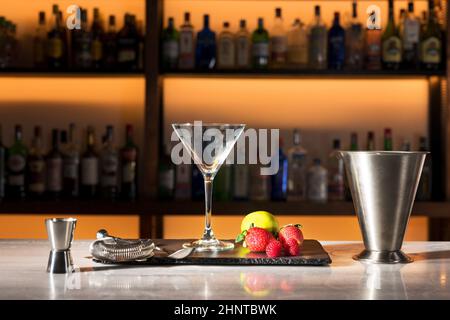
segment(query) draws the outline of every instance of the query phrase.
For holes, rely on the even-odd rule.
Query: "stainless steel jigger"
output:
[[[50,243],[52,248],[50,252],[47,269],[47,272],[54,273],[69,273],[74,271],[73,262],[70,251],[71,244],[73,239],[73,235],[77,219],[71,218],[54,218],[50,219],[46,219],[45,222]]]
[[[413,260],[401,251],[404,235],[413,205],[424,162],[428,152],[363,151],[343,151],[339,153],[344,160],[346,171],[355,209],[361,230],[365,248],[361,253],[353,257],[355,259],[375,263],[409,263]]]

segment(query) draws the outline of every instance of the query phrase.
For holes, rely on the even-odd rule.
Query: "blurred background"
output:
[[[233,238],[239,233],[241,217],[252,211],[266,210],[276,215],[280,224],[299,223],[303,225],[305,237],[323,240],[361,240],[342,165],[334,156],[335,150],[431,150],[405,240],[444,240],[450,237],[450,205],[447,201],[448,168],[447,33],[447,2],[436,0],[355,1],[349,0],[244,0],[78,0],[19,0],[0,4],[0,123],[2,127],[0,206],[0,238],[46,238],[43,218],[70,215],[79,218],[75,238],[92,239],[98,229],[105,228],[112,234],[125,237],[197,238],[203,230],[203,186],[201,176],[192,166],[173,166],[168,155],[172,123],[199,120],[206,122],[246,123],[247,128],[280,129],[282,152],[288,170],[281,170],[274,179],[254,175],[259,166],[228,165],[222,167],[216,180],[213,207],[213,227],[219,238]],[[65,11],[74,3],[80,8],[78,19],[81,29],[70,30],[65,26],[72,13]],[[372,29],[370,22],[375,17],[381,28]]]

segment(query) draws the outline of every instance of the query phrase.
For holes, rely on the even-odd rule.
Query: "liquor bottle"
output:
[[[384,131],[384,150],[387,151],[392,151],[393,149],[392,131],[390,128],[386,128]]]
[[[191,182],[192,176],[191,167],[187,164],[181,164],[176,166],[176,170],[175,175],[176,179],[175,192],[175,199],[180,200],[186,200],[191,199],[191,188],[192,190]]]
[[[64,47],[63,56],[63,65],[68,68],[69,62],[69,54],[70,56],[69,49],[69,39],[66,25],[63,19],[63,15],[61,10],[59,10],[58,13],[58,24],[60,27],[60,31],[63,43],[63,49]]]
[[[250,67],[250,40],[249,33],[246,27],[246,20],[240,20],[240,26],[239,30],[236,35],[235,45],[236,51],[236,66],[240,69],[245,69]]]
[[[335,139],[333,142],[333,149],[329,156],[328,173],[328,198],[331,200],[345,200],[344,175],[344,164],[343,160],[338,153],[341,149],[340,139]]]
[[[307,150],[302,146],[301,141],[301,135],[299,130],[295,129],[293,133],[293,145],[288,151],[288,166],[289,164],[288,173],[288,200],[304,200],[306,197],[306,188],[307,156]]]
[[[195,65],[195,52],[194,47],[195,49],[194,38],[194,29],[190,21],[190,13],[185,11],[184,16],[184,24],[180,27],[179,48],[179,66],[178,64],[179,69],[186,70],[193,69]]]
[[[228,201],[232,199],[232,168],[230,164],[225,163],[221,166],[220,170],[215,177],[214,180],[213,196],[215,200],[222,201]]]
[[[315,11],[314,22],[310,28],[309,49],[309,64],[312,69],[326,69],[327,65],[327,31],[325,25],[322,23],[320,13],[320,6],[315,6]]]
[[[229,22],[225,21],[223,24],[223,29],[218,38],[218,68],[223,69],[229,69],[235,67],[235,42],[234,37],[230,30]]]
[[[73,50],[72,54],[73,60],[73,67],[76,69],[88,69],[92,67],[93,58],[92,53],[92,33],[88,30],[87,17],[87,10],[81,8],[81,29],[73,31],[72,38],[72,46]]]
[[[427,201],[431,200],[432,194],[432,159],[430,154],[428,154],[425,161],[422,172],[416,196],[416,199],[420,201]],[[429,151],[428,145],[426,137],[420,137],[420,144],[419,151],[425,152]]]
[[[401,39],[403,42],[403,38],[402,38],[404,30],[404,23],[407,16],[407,13],[405,9],[403,7],[400,11],[399,15],[398,26],[398,32]]]
[[[346,68],[353,70],[359,70],[363,68],[364,60],[364,32],[362,24],[358,21],[357,10],[357,4],[356,0],[354,0],[352,4],[352,18],[350,23],[346,30]]]
[[[162,37],[162,56],[163,68],[166,70],[172,70],[176,69],[178,64],[179,50],[179,34],[178,30],[176,30],[173,17],[168,17],[168,26],[163,30]]]
[[[104,36],[104,41],[103,46],[104,50],[103,54],[104,58],[104,68],[108,70],[112,70],[112,69],[116,68],[117,62],[117,37],[116,24],[116,20],[114,15],[110,15],[109,18],[108,29]]]
[[[263,18],[258,18],[258,25],[257,29],[253,32],[252,37],[252,64],[254,68],[259,69],[264,69],[268,67],[269,63],[269,35],[268,31],[264,27],[264,22]]]
[[[328,174],[327,169],[322,166],[319,158],[315,158],[312,165],[309,169],[307,173],[307,196],[308,200],[315,202],[326,202],[328,198],[328,190],[327,186],[328,182]]]
[[[402,39],[403,41],[403,61],[405,69],[415,69],[419,67],[419,53],[420,31],[420,22],[418,18],[414,15],[414,2],[409,0],[408,5],[408,13],[404,20],[403,25]]]
[[[175,182],[176,178],[175,173],[175,167],[171,159],[170,155],[170,150],[167,146],[163,148],[164,152],[161,152],[161,156],[159,160],[158,168],[158,180],[159,184],[158,189],[158,199],[170,200],[174,198],[175,188]]]
[[[201,172],[198,168],[197,165],[193,164],[192,167],[192,177],[191,182],[192,196],[192,200],[197,201],[202,201],[205,199],[204,186],[204,180]]]
[[[104,31],[102,23],[100,16],[99,8],[94,8],[93,21],[91,29],[92,37],[92,65],[94,69],[99,69],[103,68],[104,56],[105,51],[103,47],[104,35]]]
[[[287,199],[288,179],[288,160],[282,149],[283,147],[283,142],[280,138],[280,144],[278,154],[279,168],[277,173],[271,176],[271,199],[275,201],[283,201]]]
[[[357,151],[359,150],[358,141],[358,136],[356,132],[352,132],[350,136],[350,145],[349,150],[352,151]],[[344,190],[345,200],[350,201],[352,200],[352,197],[348,181],[347,173],[345,171],[344,178]]]
[[[216,62],[216,37],[215,32],[210,29],[209,24],[209,15],[205,14],[204,19],[203,29],[197,33],[196,50],[196,67],[199,69],[214,69]]]
[[[3,132],[1,124],[0,126],[0,200],[4,199],[5,197],[6,174],[6,155],[7,151],[3,143]]]
[[[133,129],[132,125],[126,125],[126,142],[124,146],[121,150],[121,191],[121,198],[125,200],[135,200],[138,194],[137,179],[137,171],[138,149],[133,140]]]
[[[372,151],[376,150],[375,137],[375,135],[373,131],[369,131],[367,135],[367,151]]]
[[[46,162],[43,149],[42,142],[42,129],[39,125],[34,128],[34,135],[32,143],[27,159],[27,196],[33,199],[37,199],[41,198],[44,194],[46,186]]]
[[[420,23],[421,24],[420,31],[421,36],[423,35],[426,29],[428,22],[428,12],[424,10],[422,13]]]
[[[287,60],[287,38],[286,33],[284,29],[282,16],[282,12],[281,8],[275,8],[275,17],[270,37],[271,51],[271,62],[273,67],[280,67],[284,66]]]
[[[254,200],[261,201],[270,199],[271,176],[261,174],[261,165],[253,164],[250,169],[250,187],[249,196],[250,200]]]
[[[341,27],[340,22],[340,17],[339,12],[335,12],[334,17],[333,24],[329,31],[328,36],[328,65],[330,69],[335,69],[339,70],[343,68],[345,60],[345,30]]]
[[[19,125],[15,125],[15,140],[13,144],[7,151],[7,180],[6,197],[13,199],[23,199],[25,196],[25,172],[27,167],[26,163],[28,151],[26,147],[23,142],[23,138],[22,127]]]
[[[375,29],[366,29],[366,47],[365,51],[366,59],[366,70],[381,70],[381,29],[373,28]]]
[[[394,13],[394,9],[393,0],[389,0],[389,18],[388,23],[384,32],[382,36],[382,60],[384,69],[398,69],[402,61],[402,45],[398,30],[395,24]]]
[[[303,23],[299,19],[295,19],[291,29],[288,33],[287,38],[288,47],[287,52],[287,60],[290,65],[297,67],[303,68],[307,66],[308,62],[308,37],[306,29]]]
[[[53,5],[52,11],[53,17],[51,28],[47,35],[47,61],[49,69],[62,69],[64,66],[64,53],[67,48],[64,48],[64,40],[63,35],[61,31],[61,27],[59,24],[59,9],[58,5]]]
[[[81,158],[81,164],[80,173],[81,177],[80,186],[80,196],[85,199],[92,199],[96,197],[97,193],[99,179],[98,177],[99,161],[97,153],[95,149],[95,133],[93,127],[89,126],[87,130],[87,138],[86,149]]]
[[[401,146],[400,150],[403,151],[411,151],[411,144],[409,140],[405,138],[402,143]]]
[[[62,154],[60,150],[59,143],[59,130],[53,128],[52,133],[52,147],[46,157],[47,186],[46,190],[48,198],[53,199],[58,198],[61,194],[63,186],[63,171],[63,159]]]
[[[441,63],[442,51],[442,34],[435,13],[433,0],[429,0],[428,11],[428,19],[427,24],[421,37],[420,52],[420,56],[421,64],[422,68],[429,70],[434,70],[439,69]]]
[[[124,20],[124,24],[122,28],[117,35],[117,62],[119,70],[137,70],[139,63],[139,46],[140,40],[138,32],[136,27],[133,23],[133,19],[131,15],[125,13]]]
[[[106,133],[105,138],[102,149],[100,153],[100,191],[101,197],[105,199],[112,200],[116,199],[118,195],[118,187],[119,165],[119,157],[118,152],[114,144],[114,130],[112,125],[108,125],[106,129]]]
[[[75,140],[75,124],[71,123],[69,126],[68,139],[67,143],[63,150],[63,196],[66,198],[76,198],[79,194],[79,176],[80,156],[79,149]]]
[[[36,29],[33,41],[33,59],[35,68],[44,68],[46,65],[46,25],[45,12],[41,11],[40,10],[39,15],[38,27]]]

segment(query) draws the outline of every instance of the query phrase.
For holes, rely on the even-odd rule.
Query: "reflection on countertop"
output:
[[[270,266],[120,266],[96,264],[88,258],[89,241],[75,241],[72,250],[74,261],[77,266],[75,273],[64,275],[52,275],[45,272],[49,248],[48,242],[44,240],[0,240],[0,299],[450,299],[450,284],[448,280],[450,275],[450,242],[409,242],[404,244],[403,250],[412,256],[416,262],[404,265],[387,265],[365,264],[355,261],[351,257],[362,249],[362,242],[321,242],[329,253],[334,263],[326,267]]]

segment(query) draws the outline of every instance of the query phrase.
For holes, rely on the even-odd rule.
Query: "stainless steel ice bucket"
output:
[[[362,260],[375,263],[407,263],[413,260],[401,251],[403,239],[414,201],[417,189],[427,152],[368,151],[343,151],[339,154],[344,160],[346,171],[355,209],[361,230],[365,248],[361,253],[353,257],[356,260]]]

